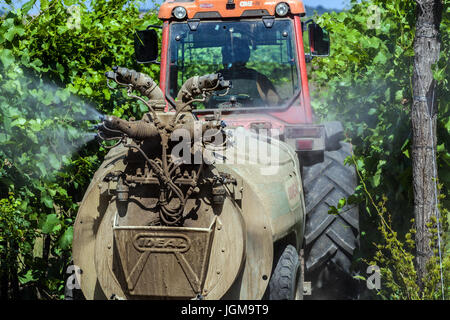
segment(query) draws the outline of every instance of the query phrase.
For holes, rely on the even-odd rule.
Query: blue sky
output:
[[[342,9],[349,5],[350,0],[303,0],[304,4],[310,6],[316,6],[320,5],[326,8],[335,9]],[[153,0],[146,0],[141,2],[143,7],[148,8],[153,6]],[[12,0],[16,8],[20,6],[28,0]],[[37,4],[30,13],[37,13],[39,5]],[[5,0],[0,0],[0,8],[5,6]],[[164,0],[155,0],[160,3]],[[87,3],[91,2],[88,0]]]
[[[312,6],[316,7],[316,6],[320,5],[326,8],[333,9],[343,9],[350,4],[350,0],[305,0],[303,1],[305,5]]]

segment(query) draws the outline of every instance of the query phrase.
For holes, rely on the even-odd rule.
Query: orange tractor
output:
[[[359,242],[359,217],[358,206],[347,205],[339,215],[328,214],[330,206],[337,206],[338,201],[352,194],[357,184],[355,169],[344,165],[344,159],[352,153],[350,144],[343,142],[343,128],[339,122],[316,124],[310,101],[307,73],[307,64],[313,57],[329,55],[330,41],[328,33],[311,20],[303,21],[305,9],[302,1],[294,0],[269,1],[263,0],[192,0],[168,0],[161,5],[158,18],[163,21],[162,32],[160,84],[170,111],[174,106],[176,94],[186,79],[198,74],[219,73],[232,82],[232,88],[224,95],[212,96],[204,102],[198,103],[194,112],[200,119],[219,110],[222,118],[229,127],[241,127],[256,131],[266,130],[292,146],[296,151],[300,161],[306,209],[306,226],[303,244],[305,256],[305,280],[311,282],[315,297],[348,297],[354,293],[351,278],[351,261]],[[156,62],[158,54],[158,37],[154,27],[150,26],[146,31],[138,31],[135,44],[137,62]],[[304,35],[309,41],[309,52],[305,52]]]
[[[343,142],[343,128],[339,122],[316,124],[310,103],[306,63],[316,56],[329,55],[329,39],[326,31],[310,20],[302,22],[305,11],[302,1],[170,0],[161,5],[158,18],[163,19],[161,57],[157,62],[159,53],[157,25],[136,32],[135,45],[136,60],[141,63],[161,63],[159,87],[149,76],[117,66],[105,74],[108,80],[127,87],[129,95],[148,105],[149,111],[140,121],[104,116],[98,128],[101,140],[118,140],[94,176],[80,207],[74,227],[73,262],[81,270],[80,287],[86,299],[194,298],[203,299],[299,299],[312,293],[312,298],[355,298],[351,264],[358,242],[359,224],[358,207],[345,205],[339,215],[329,214],[329,208],[353,193],[357,183],[355,169],[344,165],[344,160],[351,152],[350,144]],[[173,152],[179,148],[172,138],[178,129],[188,136],[195,135],[197,124],[203,134],[212,130],[211,137],[226,137],[225,142],[214,147],[207,161],[189,162],[198,152],[188,146],[183,153],[187,158],[180,162]],[[278,170],[270,174],[264,173],[270,157]],[[308,30],[309,53],[305,55],[303,33]],[[268,154],[256,160],[260,148],[270,150]],[[208,137],[200,148],[206,150],[211,144]],[[237,163],[221,162],[216,159],[237,159]],[[138,91],[149,100],[131,94],[132,90]],[[239,141],[249,141],[243,148],[239,148]],[[74,294],[69,290],[67,298]]]

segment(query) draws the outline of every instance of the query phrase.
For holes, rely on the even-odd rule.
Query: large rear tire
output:
[[[312,299],[354,299],[357,295],[357,288],[356,281],[352,278],[351,269],[353,255],[359,244],[359,211],[357,205],[348,205],[344,206],[341,213],[336,215],[328,213],[331,205],[337,207],[340,199],[347,198],[354,193],[357,183],[356,169],[352,166],[344,165],[345,158],[351,154],[351,144],[341,142],[339,150],[325,151],[323,162],[303,168],[303,181],[305,192],[306,219],[305,244],[306,263],[305,268],[305,280],[311,281],[312,289]]]
[[[268,294],[269,300],[303,300],[303,286],[301,274],[301,267],[298,254],[294,246],[290,245],[287,245],[280,257],[274,270],[269,283]]]

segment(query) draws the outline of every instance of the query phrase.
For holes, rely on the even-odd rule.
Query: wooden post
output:
[[[422,287],[422,279],[426,272],[426,263],[433,254],[430,244],[431,235],[427,227],[431,217],[436,215],[436,180],[437,176],[436,151],[436,127],[437,109],[435,93],[435,83],[432,73],[432,65],[438,61],[440,50],[439,27],[441,21],[443,6],[441,0],[416,0],[417,4],[416,15],[416,30],[414,42],[414,50],[415,54],[413,76],[413,102],[411,115],[413,139],[412,148],[412,164],[414,199],[414,212],[416,224],[416,245],[417,253],[416,260],[420,286]]]

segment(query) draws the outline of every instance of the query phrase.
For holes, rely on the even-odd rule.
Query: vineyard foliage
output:
[[[385,255],[384,265],[390,267],[382,269],[382,276],[393,284],[383,293],[386,298],[423,298],[417,291],[415,296],[410,294],[411,280],[415,275],[413,266],[414,246],[404,245],[411,250],[407,253],[402,246],[402,242],[408,243],[414,239],[410,231],[414,203],[412,185],[411,152],[412,137],[410,114],[412,102],[412,75],[414,59],[414,43],[416,2],[412,0],[401,0],[387,1],[373,0],[360,3],[352,0],[352,9],[338,13],[324,13],[316,21],[330,32],[331,42],[331,55],[327,58],[312,60],[313,72],[309,75],[314,84],[312,104],[316,113],[323,120],[340,120],[344,125],[347,136],[354,146],[354,158],[350,162],[356,165],[361,179],[355,195],[350,201],[359,202],[361,210],[361,251],[364,257]],[[450,22],[448,0],[444,0],[444,10],[440,27],[441,37],[441,56],[433,71],[437,87],[438,118],[437,125],[437,151],[438,177],[442,195],[448,194],[450,187],[450,131],[449,46]],[[449,198],[441,197],[443,219],[450,205]],[[390,218],[386,225],[381,219],[387,214]],[[408,276],[402,273],[408,265]],[[380,232],[372,232],[378,224]],[[428,297],[438,298],[429,293]],[[447,262],[447,280],[449,279]],[[397,275],[392,276],[387,271]]]
[[[116,0],[92,0],[88,9],[82,0],[41,0],[38,15],[28,14],[37,3],[33,0],[25,3],[20,9],[8,10],[0,19],[0,118],[2,125],[0,132],[0,294],[2,298],[34,298],[55,299],[62,298],[66,268],[69,264],[74,220],[80,202],[93,174],[104,157],[105,150],[93,141],[88,128],[101,112],[127,118],[133,116],[139,118],[146,109],[140,103],[131,103],[121,92],[113,93],[107,88],[104,73],[117,65],[145,72],[155,79],[159,79],[159,65],[136,65],[133,55],[133,32],[150,24],[160,24],[155,12],[139,13],[138,1]],[[380,1],[372,0],[358,4],[354,1],[352,9],[338,13],[327,13],[317,18],[317,22],[330,32],[332,44],[330,58],[314,58],[309,76],[312,83],[313,105],[318,119],[338,120],[343,122],[348,137],[354,145],[355,161],[369,192],[376,202],[383,200],[392,216],[393,227],[401,235],[408,234],[413,204],[410,161],[411,129],[409,113],[412,99],[411,77],[413,64],[413,48],[415,13],[415,2],[411,0]],[[437,133],[438,137],[437,158],[443,195],[450,189],[450,127],[448,51],[449,33],[448,0],[444,0],[445,10],[441,27],[441,58],[434,71],[437,86],[439,109]],[[367,193],[361,184],[352,200],[361,204],[363,218],[361,240],[363,257],[370,260],[378,249],[371,243],[383,241],[383,230],[379,233],[372,231],[379,221]],[[443,207],[449,208],[449,203],[442,200]],[[390,200],[385,203],[383,194]]]
[[[103,158],[104,150],[98,151],[98,144],[87,142],[92,138],[85,120],[94,120],[101,112],[119,116],[140,116],[145,109],[142,105],[132,104],[120,94],[115,95],[107,88],[104,73],[116,65],[140,69],[158,79],[159,67],[155,65],[139,67],[135,64],[133,56],[133,29],[143,29],[149,24],[160,24],[153,12],[142,16],[136,4],[123,0],[108,1],[102,0],[91,1],[91,11],[86,7],[83,1],[44,1],[40,0],[40,14],[32,16],[28,14],[37,1],[26,2],[21,9],[10,11],[0,19],[0,116],[2,124],[0,135],[0,262],[1,294],[10,298],[29,297],[58,298],[62,296],[66,268],[69,263],[74,220],[78,206],[93,174]]]

